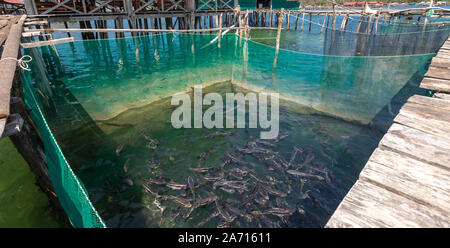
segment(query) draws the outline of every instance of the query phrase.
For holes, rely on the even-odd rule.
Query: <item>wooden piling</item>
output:
[[[327,12],[325,16],[324,17],[324,18],[321,30],[320,32],[322,33],[325,26],[325,23],[328,17],[328,13]]]
[[[303,12],[302,17],[301,29],[300,32],[304,31],[303,30],[304,22],[305,17],[304,19],[305,15],[305,12],[304,14]]]
[[[360,20],[357,26],[356,33],[359,33],[361,25],[363,21],[364,17],[365,16],[361,15]]]
[[[219,30],[218,37],[219,37],[218,41],[218,45],[219,49],[221,47],[221,43],[222,29],[223,26],[222,21],[222,14],[223,13],[219,14],[219,22],[218,26]]]
[[[335,30],[336,15],[336,6],[333,2],[333,14],[332,25],[332,29]]]
[[[290,28],[290,12],[289,9],[286,15],[287,15],[287,30],[291,29]]]
[[[280,41],[282,26],[284,18],[284,7],[283,9],[282,7],[281,12],[278,18],[278,26],[277,30],[276,45],[276,50],[278,50],[280,45]]]
[[[375,24],[374,31],[373,33],[376,34],[377,32],[377,27],[378,29],[377,25],[378,26],[379,17],[377,14],[376,20],[374,26]]]
[[[371,32],[371,28],[373,28],[373,24],[371,27],[371,23],[372,21],[373,15],[370,15],[369,18],[367,25],[367,29],[366,33],[369,34]]]
[[[309,32],[311,32],[312,20],[312,15],[310,12],[309,19]]]

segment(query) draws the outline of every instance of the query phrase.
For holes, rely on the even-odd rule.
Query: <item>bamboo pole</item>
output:
[[[377,29],[379,18],[379,16],[377,16],[376,19],[374,33],[375,35],[377,33]]]
[[[359,33],[360,29],[364,16],[362,15],[361,14],[360,20],[357,26],[356,33]]]
[[[325,17],[324,15],[323,25],[322,23],[321,33],[322,33],[325,26],[325,23],[328,17],[328,13],[326,13]]]
[[[309,32],[311,32],[312,20],[312,13],[310,13],[309,18],[310,16],[309,21]]]
[[[278,50],[279,49],[281,33],[282,26],[284,18],[284,7],[283,9],[282,7],[281,12],[278,18],[277,36],[276,39],[276,50]]]
[[[373,16],[374,15],[370,15],[369,18],[367,26],[367,34],[369,34],[371,30],[371,24]],[[373,24],[372,27],[373,29]]]
[[[221,43],[222,29],[223,24],[222,23],[222,12],[219,16],[219,25],[218,23],[219,32],[218,37],[219,37],[218,41],[218,45],[219,49],[221,47]]]
[[[277,39],[276,37],[276,47],[273,64],[272,71],[272,79],[275,86],[276,84],[276,73],[277,57],[278,59],[280,40],[282,27],[284,16],[284,7],[283,9],[282,7],[281,12],[278,18]]]
[[[337,4],[333,3],[333,13],[332,26],[333,31],[335,28],[336,14],[336,5]]]
[[[305,13],[303,13],[302,16],[301,31],[300,29],[301,33],[303,30],[304,21],[305,17],[304,19],[305,16]]]
[[[286,15],[287,15],[287,30],[290,30],[290,12],[289,9]]]
[[[110,32],[114,33],[116,32],[120,33],[131,32],[150,32],[173,33],[178,33],[201,32],[208,32],[213,31],[215,32],[220,31],[220,28],[202,29],[177,30],[159,29],[89,29],[83,28],[85,29],[39,29],[39,31],[42,31],[47,33],[54,32],[60,33],[61,32],[85,32],[89,33],[96,32]],[[267,27],[246,27],[248,28],[243,27],[239,28],[240,27],[230,27],[227,29],[233,30],[237,30],[237,31],[246,29],[253,30],[277,30],[277,28]]]

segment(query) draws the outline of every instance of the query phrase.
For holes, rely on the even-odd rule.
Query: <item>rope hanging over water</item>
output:
[[[11,57],[7,57],[0,60],[0,61],[7,60],[13,60],[17,61],[19,67],[27,71],[31,71],[31,69],[29,69],[29,65],[28,63],[32,61],[32,57],[28,55],[24,55],[19,59]]]

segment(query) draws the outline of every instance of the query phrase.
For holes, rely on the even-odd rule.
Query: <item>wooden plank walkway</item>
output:
[[[11,130],[4,130],[9,127],[16,131],[16,125],[8,125],[10,112],[10,98],[11,90],[16,70],[17,63],[16,59],[18,56],[19,48],[19,44],[21,36],[23,23],[26,19],[26,15],[21,16],[8,16],[8,23],[4,22],[3,26],[0,30],[0,45],[3,45],[3,49],[1,53],[0,68],[0,138],[12,134]],[[5,40],[2,38],[4,34],[7,34]],[[4,20],[2,16],[0,20]],[[14,119],[10,120],[14,122]]]
[[[432,62],[420,86],[436,92],[433,97],[414,95],[403,105],[395,119],[393,124],[385,135],[360,174],[359,178],[343,200],[327,223],[326,227],[450,227],[450,39],[445,42]]]
[[[441,92],[450,94],[450,75],[449,71],[450,65],[450,38],[443,45],[437,54],[433,59],[431,64],[429,70],[425,76],[420,86],[423,88],[433,90],[439,93]]]

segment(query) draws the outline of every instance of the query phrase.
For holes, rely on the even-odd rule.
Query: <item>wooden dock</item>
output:
[[[393,124],[385,135],[360,174],[359,179],[351,189],[327,223],[326,227],[450,227],[450,39],[448,39],[433,59],[420,87],[432,90],[436,92],[433,97],[417,95],[410,97],[400,110]]]

